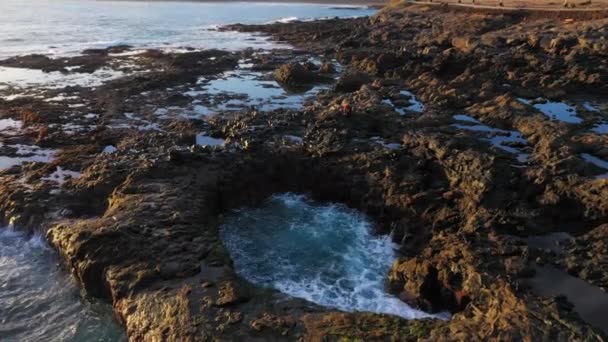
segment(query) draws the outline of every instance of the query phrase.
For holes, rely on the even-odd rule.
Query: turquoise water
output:
[[[375,11],[363,8],[356,10],[328,5],[305,4],[241,3],[236,2],[222,3],[171,2],[67,0],[1,0],[0,5],[0,58],[14,55],[36,53],[55,55],[75,54],[87,48],[101,48],[121,44],[129,44],[139,48],[148,47],[176,48],[180,47],[238,49],[248,46],[267,48],[275,46],[264,39],[251,40],[252,35],[240,33],[209,31],[219,25],[238,23],[265,23],[278,20],[287,21],[297,18],[302,20],[331,17],[348,17],[370,15]]]
[[[83,301],[74,280],[60,267],[58,255],[38,236],[28,237],[23,234],[7,228],[0,228],[0,341],[121,341],[126,340],[121,327],[112,319],[110,306]]]
[[[395,246],[388,236],[376,236],[371,233],[372,225],[367,217],[358,212],[339,205],[315,203],[300,195],[284,194],[272,197],[259,208],[239,210],[228,216],[221,232],[224,243],[230,252],[238,272],[253,283],[273,288],[292,296],[305,299],[318,304],[346,311],[365,311],[390,314],[408,318],[426,317],[430,315],[412,308],[385,292],[385,280],[392,263],[396,259]]]

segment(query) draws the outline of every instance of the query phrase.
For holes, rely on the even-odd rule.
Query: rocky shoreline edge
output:
[[[261,33],[296,46],[295,50],[225,52],[212,50],[169,53],[152,50],[139,52],[134,65],[129,47],[87,51],[81,56],[55,60],[40,56],[26,56],[0,61],[2,67],[24,67],[51,72],[94,72],[115,64],[124,65],[126,75],[95,87],[48,88],[25,97],[10,97],[12,89],[1,89],[0,118],[19,127],[3,135],[2,153],[10,158],[27,158],[40,152],[28,146],[54,151],[49,161],[19,164],[0,172],[0,219],[26,230],[43,229],[87,294],[110,301],[130,340],[359,340],[541,340],[604,340],[607,334],[583,321],[565,297],[541,297],[525,284],[539,265],[551,264],[605,290],[608,285],[607,254],[608,188],[607,171],[583,156],[608,160],[608,135],[592,131],[608,119],[602,97],[608,89],[608,19],[580,20],[575,26],[556,19],[513,14],[466,13],[427,6],[399,5],[383,10],[372,18],[229,27],[224,29]],[[450,310],[453,319],[408,320],[380,314],[339,312],[252,285],[238,276],[217,232],[225,214],[232,209],[255,204],[277,192],[307,193],[316,200],[342,203],[368,214],[377,224],[377,234],[390,234],[402,251],[388,276],[389,291],[415,306],[430,312]],[[329,85],[297,109],[250,107],[193,117],[166,108],[190,108],[194,96],[208,106],[215,100],[194,92],[201,77],[212,80],[243,67],[263,74],[263,79],[276,79],[291,91],[302,92],[321,84]],[[560,253],[528,246],[524,237],[564,231],[572,235]],[[567,100],[580,122],[565,122],[542,113],[538,105]],[[79,173],[58,183],[47,179],[63,169]],[[224,142],[220,147],[196,143],[201,133]],[[235,94],[217,93],[220,101],[240,100]],[[353,108],[349,115],[341,109],[345,101]],[[494,140],[516,134],[521,140]]]

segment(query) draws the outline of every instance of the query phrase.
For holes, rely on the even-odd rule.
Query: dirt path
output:
[[[410,2],[423,3],[446,3],[457,6],[481,8],[503,8],[526,9],[561,10],[589,10],[608,9],[608,0],[540,0],[536,1],[524,0],[440,0],[442,1],[435,0],[433,1],[412,1]],[[568,5],[566,9],[566,1]]]

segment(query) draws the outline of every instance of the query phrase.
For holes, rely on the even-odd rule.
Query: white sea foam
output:
[[[46,73],[41,70],[21,68],[5,67],[0,67],[0,83],[4,83],[19,88],[25,88],[32,87],[52,89],[62,88],[68,86],[97,87],[108,81],[125,76],[123,72],[107,68],[99,69],[92,73],[72,73],[66,74],[59,72],[50,72]],[[16,95],[4,98],[8,100],[14,100]]]
[[[299,20],[299,18],[295,16],[289,16],[291,17],[286,17],[277,19],[272,21],[267,22],[268,24],[277,23],[288,23],[293,22]]]
[[[275,196],[260,208],[240,210],[228,218],[222,229],[222,237],[234,260],[238,272],[252,282],[273,288],[292,296],[302,298],[318,304],[346,311],[365,311],[390,314],[410,318],[437,317],[415,309],[385,292],[385,277],[396,257],[395,246],[388,236],[376,236],[371,233],[371,223],[364,215],[339,205],[332,204],[320,205],[310,201],[301,195],[284,194]]]
[[[162,2],[140,3],[125,1],[119,3],[104,1],[36,1],[35,10],[24,10],[23,0],[1,0],[0,5],[0,27],[2,48],[0,52],[0,59],[17,55],[25,55],[35,53],[56,56],[76,55],[89,48],[105,48],[120,45],[132,45],[134,51],[149,48],[163,48],[174,49],[188,47],[199,49],[215,48],[233,50],[238,50],[248,47],[269,49],[282,46],[247,33],[223,32],[212,28],[235,23],[252,24],[261,24],[278,18],[293,17],[307,18],[342,17],[357,15],[372,15],[376,10],[344,8],[329,5],[288,3],[278,4],[262,4],[230,2],[219,3],[197,2]],[[125,52],[118,55],[129,56],[135,52]]]

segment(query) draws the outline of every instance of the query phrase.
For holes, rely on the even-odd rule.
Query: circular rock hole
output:
[[[238,273],[255,284],[276,289],[291,296],[305,299],[318,304],[346,311],[365,311],[391,314],[411,319],[432,316],[424,312],[414,309],[385,291],[385,277],[396,257],[395,246],[388,236],[374,236],[371,232],[371,223],[365,215],[340,205],[315,203],[304,196],[292,194],[274,195],[259,208],[241,209],[228,216],[221,230],[222,238],[233,259]]]

